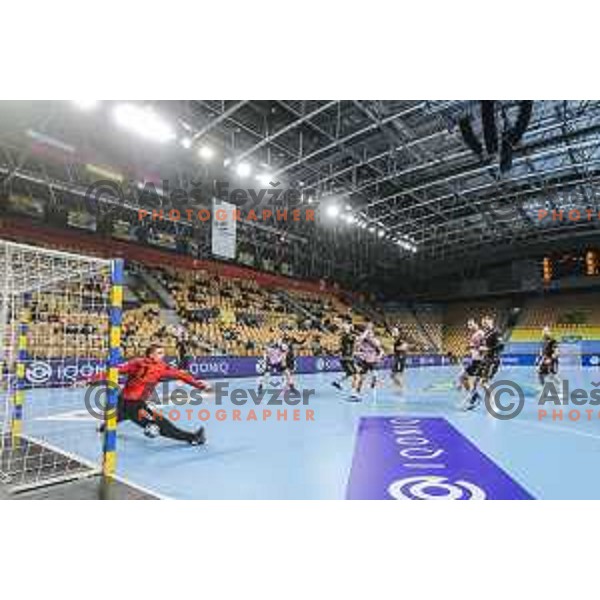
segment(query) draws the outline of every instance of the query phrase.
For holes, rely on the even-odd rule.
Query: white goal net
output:
[[[91,397],[86,388],[74,388],[72,384],[106,370],[111,348],[116,338],[111,338],[112,261],[49,250],[0,240],[0,483],[16,492],[89,475],[101,471],[104,439],[97,432],[107,398]]]

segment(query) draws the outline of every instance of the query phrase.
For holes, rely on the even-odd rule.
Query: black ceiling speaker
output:
[[[518,143],[528,127],[531,118],[533,107],[533,101],[521,101],[519,107],[519,113],[515,124],[508,132],[508,141],[513,146]]]
[[[471,116],[464,116],[459,121],[460,130],[465,144],[482,160],[487,158],[492,159],[498,156],[500,172],[504,173],[510,170],[512,166],[514,148],[520,141],[530,122],[533,109],[533,101],[524,100],[519,102],[518,114],[513,126],[509,123],[504,112],[503,127],[500,132],[496,112],[500,101],[480,101],[483,142],[479,140],[473,129]]]
[[[495,114],[495,101],[481,101],[481,111],[483,131],[484,138],[487,154],[492,155],[496,153],[498,149],[498,135]]]
[[[500,171],[504,173],[510,170],[512,166],[513,147],[520,141],[528,126],[532,115],[533,101],[521,101],[519,105],[519,113],[514,125],[503,132],[500,159]]]
[[[504,173],[510,170],[512,166],[512,159],[513,155],[512,146],[509,141],[507,137],[503,137],[501,146],[500,159],[500,172]]]
[[[459,120],[459,127],[465,144],[477,155],[481,158],[483,158],[483,147],[477,138],[473,130],[470,117],[466,116]]]

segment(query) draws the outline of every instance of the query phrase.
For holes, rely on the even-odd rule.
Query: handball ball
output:
[[[160,434],[160,430],[157,424],[153,423],[151,423],[146,426],[144,430],[144,434],[148,437],[151,438],[155,438],[159,436]]]

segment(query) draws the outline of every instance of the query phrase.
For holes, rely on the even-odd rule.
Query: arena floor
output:
[[[511,379],[522,387],[527,398],[523,412],[513,420],[501,421],[490,416],[482,405],[470,413],[457,408],[462,396],[454,388],[458,367],[431,367],[408,370],[406,391],[399,395],[385,374],[385,386],[364,394],[363,403],[353,403],[330,385],[335,374],[298,376],[299,386],[317,390],[308,407],[314,411],[314,421],[306,421],[304,407],[298,408],[301,420],[293,421],[293,407],[287,407],[288,421],[272,417],[262,421],[261,409],[249,403],[240,408],[241,420],[233,421],[231,404],[220,407],[227,411],[227,418],[219,422],[215,417],[216,407],[209,400],[202,406],[212,414],[207,422],[208,444],[203,447],[192,447],[179,442],[146,438],[140,429],[130,423],[120,425],[118,443],[118,471],[123,480],[160,497],[184,499],[340,499],[357,496],[350,492],[351,468],[354,476],[364,477],[381,467],[357,456],[359,426],[379,422],[375,417],[409,419],[413,417],[443,428],[439,442],[455,449],[453,459],[458,474],[462,466],[477,470],[491,468],[527,496],[539,499],[591,499],[600,497],[600,479],[595,476],[600,445],[600,420],[597,409],[589,421],[581,408],[583,417],[577,422],[568,420],[567,411],[575,407],[563,407],[563,420],[539,419],[535,395],[537,387],[533,370],[525,367],[503,368],[496,380]],[[26,434],[35,439],[41,439],[84,461],[99,462],[100,438],[95,429],[97,423],[83,408],[83,389],[35,391],[27,401]],[[591,381],[600,378],[598,369],[572,369],[560,373],[574,387],[591,389]],[[252,379],[230,380],[230,387],[255,388],[257,382]],[[257,421],[246,420],[252,408],[256,411]],[[509,493],[503,495],[501,486],[498,498],[516,497]],[[473,455],[484,467],[473,466]],[[285,407],[269,407],[274,414]],[[200,423],[196,418],[189,426],[195,428]]]

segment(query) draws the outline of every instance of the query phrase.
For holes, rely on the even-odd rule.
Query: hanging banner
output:
[[[236,205],[213,198],[212,211],[212,253],[216,256],[230,259],[234,259],[236,254],[236,222],[235,215]]]

